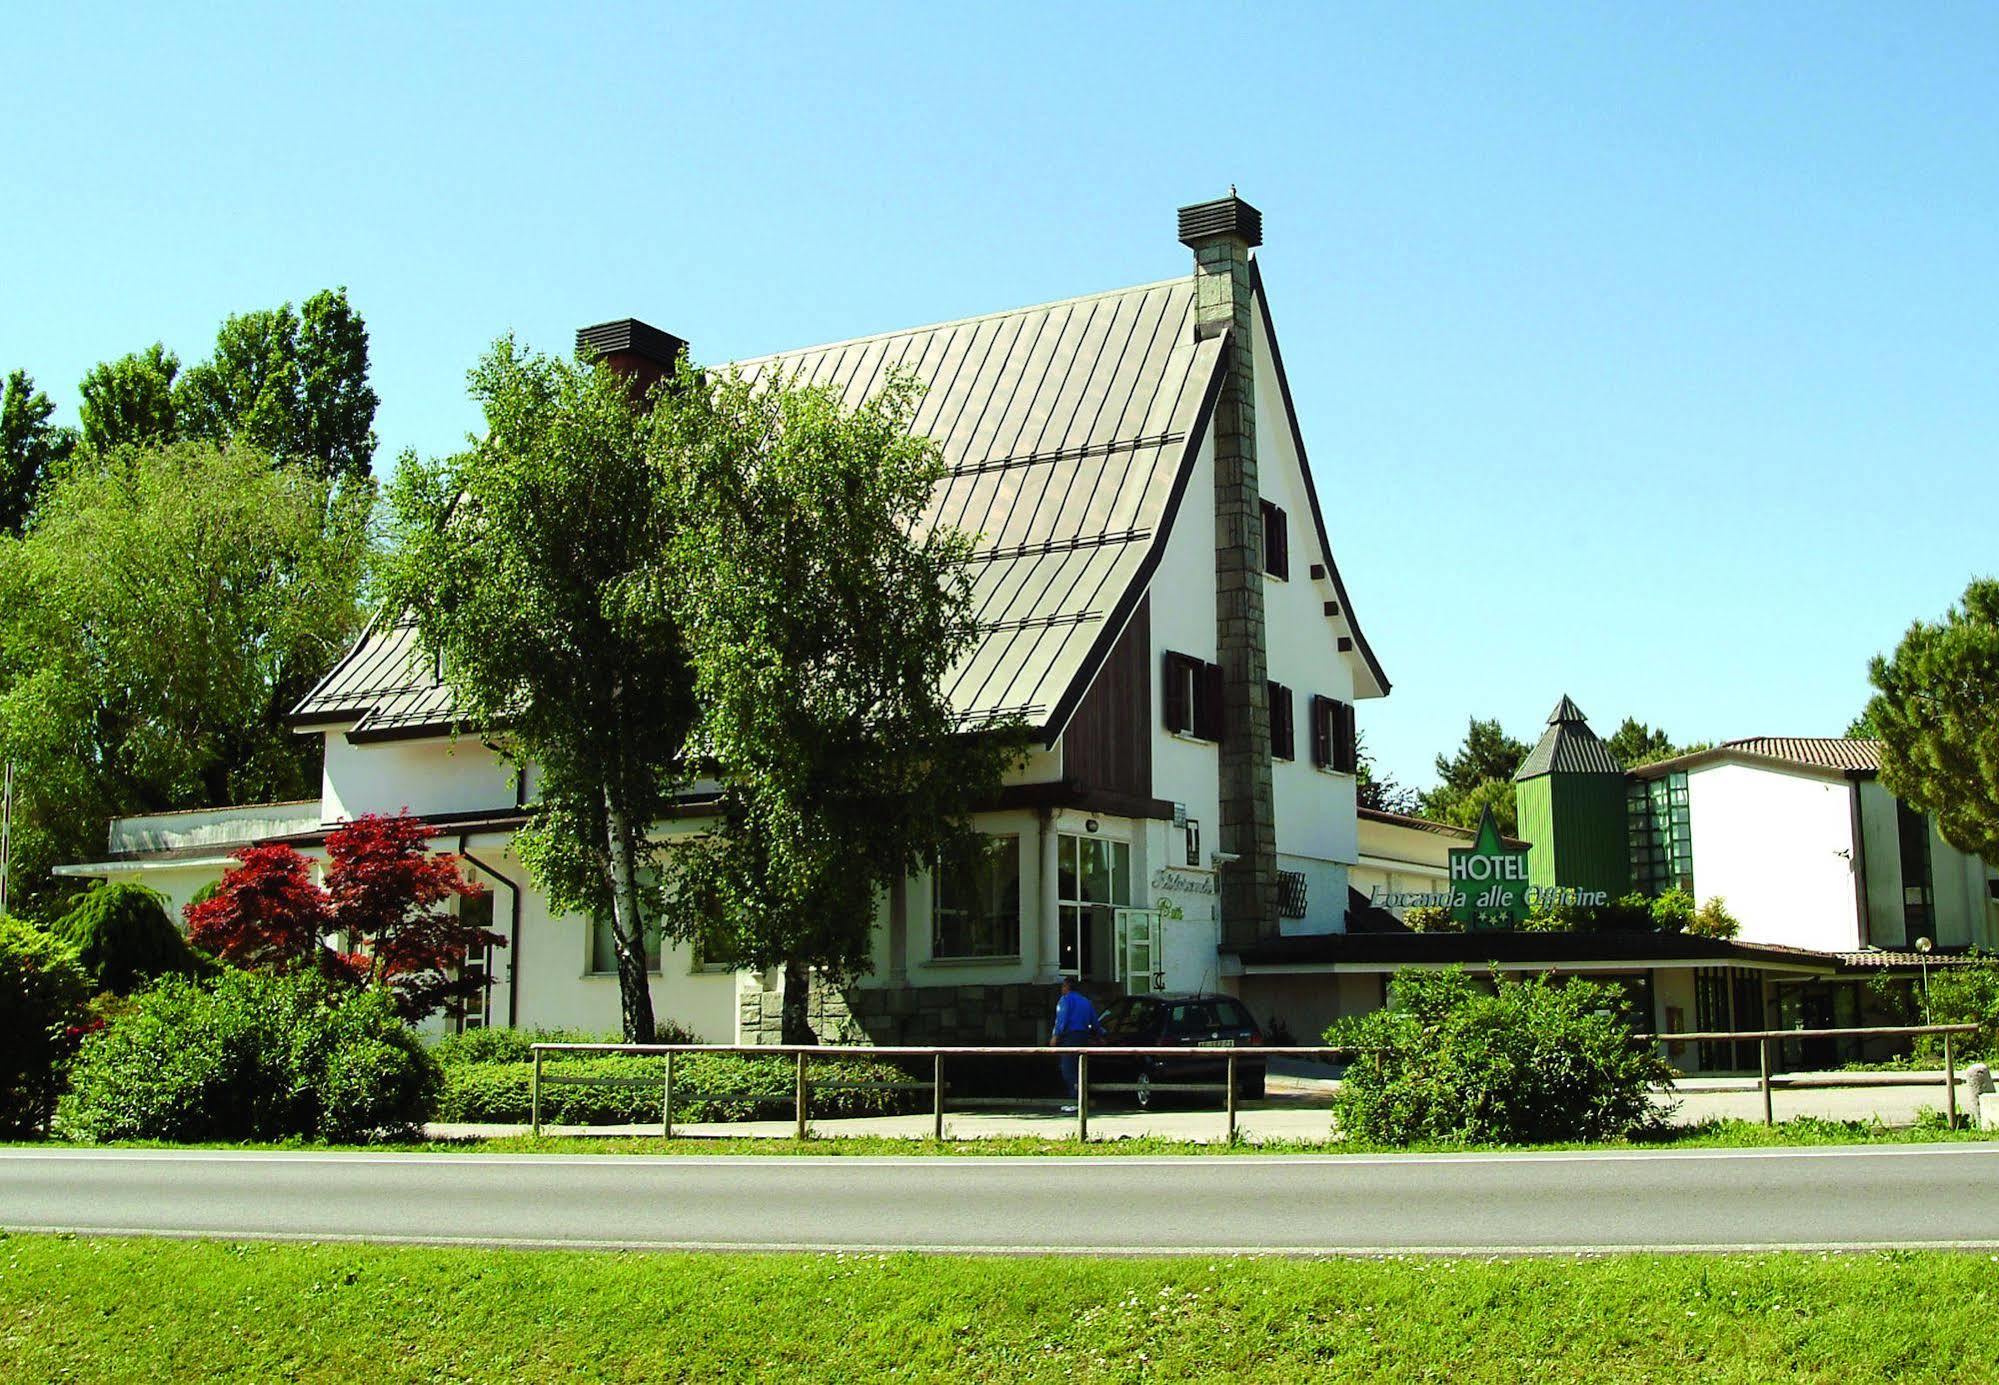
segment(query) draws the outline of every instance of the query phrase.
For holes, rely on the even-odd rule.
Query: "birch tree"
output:
[[[675,614],[637,596],[649,566],[676,531],[669,486],[646,456],[660,417],[604,367],[529,353],[504,338],[471,371],[471,392],[484,409],[486,432],[464,453],[427,462],[406,455],[388,491],[390,551],[383,568],[389,609],[407,612],[454,694],[459,720],[493,739],[516,764],[534,766],[535,817],[516,837],[517,850],[555,907],[610,922],[617,962],[624,1034],[630,1041],[651,1041],[655,1025],[648,981],[647,943],[659,930],[658,845],[652,832],[687,782],[679,755],[692,721],[691,681]]]

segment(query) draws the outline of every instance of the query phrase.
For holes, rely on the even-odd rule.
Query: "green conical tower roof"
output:
[[[1548,719],[1548,728],[1513,777],[1518,782],[1553,773],[1608,774],[1622,775],[1623,768],[1601,740],[1588,726],[1585,716],[1569,696],[1564,694]]]

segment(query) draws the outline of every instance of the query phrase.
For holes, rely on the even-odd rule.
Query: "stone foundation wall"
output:
[[[1025,984],[910,987],[831,987],[814,977],[807,1009],[809,1024],[818,1042],[932,1045],[1041,1045],[1047,1043],[1059,990],[1051,984]],[[782,1043],[783,992],[780,988],[743,992],[739,998],[741,1043]],[[1111,999],[1108,993],[1092,997],[1101,1005]]]

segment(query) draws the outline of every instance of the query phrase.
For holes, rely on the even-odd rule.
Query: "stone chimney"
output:
[[[1220,868],[1220,909],[1224,944],[1241,945],[1278,934],[1278,907],[1264,611],[1262,536],[1256,439],[1250,250],[1261,243],[1261,213],[1235,195],[1178,209],[1179,240],[1194,251],[1196,282],[1195,332],[1198,339],[1226,334],[1227,368],[1213,417],[1217,598],[1217,657],[1222,673],[1222,739],[1219,748],[1220,803],[1219,850],[1230,857]]]
[[[626,318],[580,328],[576,333],[576,350],[579,357],[585,359],[601,359],[606,366],[629,381],[636,396],[641,397],[658,381],[671,375],[688,344],[683,340],[635,318]]]

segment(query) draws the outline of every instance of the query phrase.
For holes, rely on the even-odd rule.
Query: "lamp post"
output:
[[[1933,940],[1927,936],[1920,936],[1914,944],[1920,960],[1924,1021],[1926,1025],[1932,1022],[1927,979],[1927,959],[1933,948]]]

